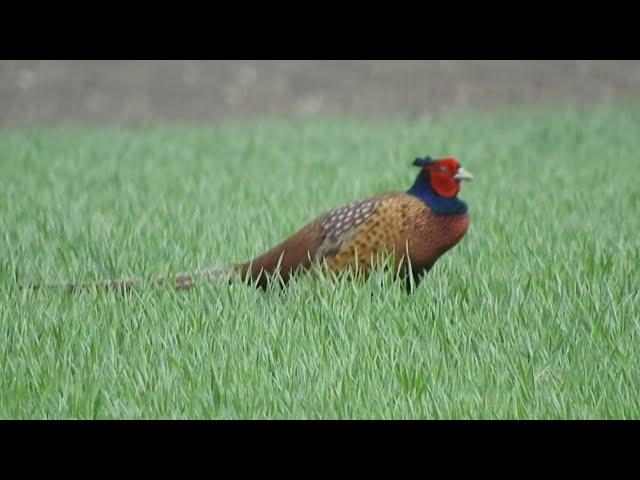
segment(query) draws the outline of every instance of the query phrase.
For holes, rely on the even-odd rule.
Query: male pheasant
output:
[[[250,278],[258,285],[264,288],[269,278],[277,271],[285,283],[296,270],[306,269],[315,263],[325,262],[330,269],[337,273],[348,268],[360,270],[366,276],[386,254],[391,254],[397,274],[406,279],[411,275],[416,286],[440,256],[459,242],[468,228],[469,218],[467,205],[458,196],[461,181],[471,180],[472,176],[461,167],[455,158],[448,157],[437,160],[427,157],[416,159],[412,164],[421,168],[412,187],[406,192],[390,192],[381,194],[332,210],[317,218],[274,248],[250,261],[233,267],[244,278]]]
[[[285,284],[294,272],[308,269],[315,264],[325,264],[335,273],[348,269],[358,269],[366,276],[381,259],[390,254],[397,273],[410,284],[412,279],[416,286],[442,254],[457,244],[464,235],[469,225],[468,206],[458,197],[461,181],[472,179],[455,158],[449,157],[436,160],[426,157],[416,159],[413,164],[421,169],[414,183],[407,192],[390,192],[381,194],[329,211],[314,220],[272,249],[248,262],[234,265],[228,268],[206,270],[195,275],[181,275],[174,278],[176,288],[182,289],[191,287],[197,278],[212,281],[237,278],[248,280],[265,289],[269,280],[277,273]],[[98,284],[115,289],[129,290],[135,283],[134,279],[104,281]],[[67,289],[74,290],[84,285],[66,285]],[[156,283],[163,283],[167,279],[159,279]]]

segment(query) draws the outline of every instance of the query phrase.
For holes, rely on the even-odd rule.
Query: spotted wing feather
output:
[[[343,207],[329,211],[318,220],[322,231],[322,240],[315,254],[315,260],[329,260],[335,256],[343,247],[354,239],[357,235],[359,230],[365,221],[372,216],[383,199],[382,195],[363,200],[349,203]]]

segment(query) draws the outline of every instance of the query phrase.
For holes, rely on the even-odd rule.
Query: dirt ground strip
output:
[[[488,108],[518,104],[549,103],[572,106],[614,101],[622,102],[640,99],[640,61],[0,61],[0,127],[45,124],[85,124],[89,123],[138,124],[165,122],[206,122],[266,115],[307,116],[342,113],[365,117],[395,114],[419,115],[463,108]]]

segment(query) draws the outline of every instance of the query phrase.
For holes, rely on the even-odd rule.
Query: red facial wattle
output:
[[[429,173],[429,177],[431,186],[437,195],[448,198],[455,197],[460,191],[460,182],[455,177],[459,169],[459,164],[455,158],[447,157],[436,161],[426,167]]]

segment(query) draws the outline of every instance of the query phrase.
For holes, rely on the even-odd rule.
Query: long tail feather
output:
[[[234,277],[234,269],[225,267],[208,269],[192,274],[183,274],[172,277],[162,277],[158,278],[153,281],[153,286],[162,286],[172,282],[174,289],[183,290],[189,289],[198,282],[211,283],[219,282],[222,283],[231,281]],[[128,293],[137,285],[144,285],[144,279],[128,278],[126,279],[106,280],[89,283],[49,284],[41,285],[37,284],[21,285],[18,287],[23,290],[32,290],[34,291],[47,289],[62,290],[71,293],[89,289],[96,287],[103,288],[109,291],[119,291],[124,293]]]

